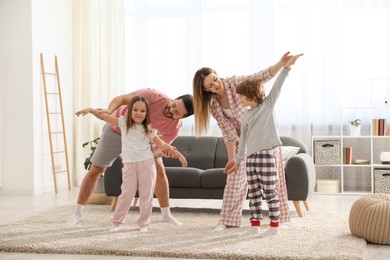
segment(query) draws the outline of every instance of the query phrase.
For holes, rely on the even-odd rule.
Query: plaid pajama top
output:
[[[240,136],[241,121],[245,111],[244,107],[240,100],[239,96],[236,92],[237,86],[242,82],[248,79],[260,80],[264,83],[268,81],[273,77],[270,72],[270,66],[269,68],[261,71],[252,75],[246,76],[235,76],[223,79],[221,79],[225,87],[225,89],[233,116],[233,118],[229,118],[225,116],[220,105],[217,100],[213,96],[211,103],[211,113],[217,122],[219,127],[222,132],[223,137],[225,142],[232,140],[238,145]]]
[[[261,80],[265,82],[269,81],[272,77],[270,72],[270,68],[249,76],[237,76],[221,79],[224,85],[233,118],[226,117],[220,105],[214,97],[212,98],[211,105],[211,115],[215,118],[222,133],[225,141],[234,141],[236,145],[236,152],[237,150],[240,136],[241,120],[245,111],[245,109],[240,100],[239,96],[236,92],[236,87],[242,82],[251,78]],[[221,218],[220,223],[231,227],[238,227],[241,225],[242,211],[243,205],[245,201],[247,192],[247,181],[245,167],[244,165],[236,172],[238,173],[228,175],[225,186],[221,211]]]

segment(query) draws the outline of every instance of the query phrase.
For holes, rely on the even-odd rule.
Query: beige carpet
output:
[[[161,215],[160,211],[154,211],[152,217],[152,224],[148,233],[140,233],[134,223],[138,214],[137,209],[131,209],[130,213],[127,218],[126,230],[114,233],[108,231],[112,214],[107,205],[87,205],[83,220],[77,227],[70,227],[65,224],[73,210],[73,206],[63,206],[25,220],[5,225],[0,225],[0,251],[13,252],[116,255],[186,258],[240,259],[364,259],[366,254],[366,242],[351,235],[348,228],[347,219],[331,215],[309,213],[303,218],[293,217],[289,227],[281,229],[279,235],[267,238],[251,237],[241,237],[238,235],[248,229],[248,213],[243,214],[243,227],[219,232],[211,231],[219,219],[218,211],[202,209],[172,209],[174,215],[186,224],[182,226],[175,226],[171,224],[161,222]],[[264,229],[268,228],[268,218],[263,218]]]

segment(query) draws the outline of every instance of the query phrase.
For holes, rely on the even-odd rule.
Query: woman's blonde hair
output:
[[[217,73],[212,69],[207,67],[203,67],[196,72],[193,79],[193,100],[195,123],[195,131],[196,137],[207,131],[209,126],[209,121],[211,102],[213,93],[205,90],[203,84],[204,80],[208,75],[212,73]]]

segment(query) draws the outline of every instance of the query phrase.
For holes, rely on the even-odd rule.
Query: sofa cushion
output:
[[[203,188],[221,188],[223,189],[225,187],[227,175],[223,173],[224,168],[217,168],[215,169],[209,169],[204,171],[201,178],[201,183]]]
[[[172,145],[176,147],[178,151],[180,151],[188,161],[188,167],[203,169],[207,169],[214,168],[214,164],[217,142],[218,138],[214,137],[206,137],[198,138],[194,136],[180,136],[180,138],[176,138],[173,142]],[[172,158],[163,158],[164,164],[165,166],[176,167],[181,167],[179,160]]]
[[[223,168],[226,166],[227,160],[228,159],[226,147],[223,137],[219,137],[217,143],[215,159],[215,168]]]
[[[287,162],[290,158],[298,153],[300,149],[300,147],[290,146],[281,146],[282,157],[283,167],[285,168],[287,164]]]
[[[203,170],[195,168],[187,167],[188,168],[176,167],[170,167],[166,168],[166,174],[169,182],[169,186],[172,187],[198,188],[202,187],[201,184],[201,176],[203,172]]]
[[[170,187],[170,198],[187,199],[222,199],[223,197],[224,189],[218,188],[182,188]]]

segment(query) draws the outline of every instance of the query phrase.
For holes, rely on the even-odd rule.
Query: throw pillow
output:
[[[288,160],[293,156],[297,154],[300,148],[299,147],[289,146],[282,146],[281,148],[282,154],[283,166],[285,169]]]

